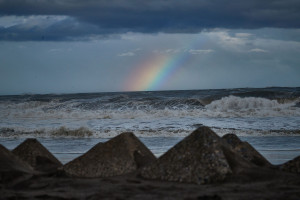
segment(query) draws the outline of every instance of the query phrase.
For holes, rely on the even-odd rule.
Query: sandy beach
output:
[[[242,183],[235,181],[223,183],[205,185],[201,185],[160,181],[152,181],[138,178],[134,175],[119,176],[107,178],[85,179],[62,177],[43,177],[35,176],[30,179],[11,186],[9,185],[1,187],[1,199],[201,199],[205,200],[210,199],[272,199],[299,199],[300,195],[300,177],[293,175],[287,173],[285,178],[270,178],[270,180],[261,180]]]

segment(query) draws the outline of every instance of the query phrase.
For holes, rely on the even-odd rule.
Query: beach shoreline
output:
[[[2,146],[0,150],[1,170],[0,189],[1,199],[218,199],[299,199],[300,193],[299,157],[282,165],[272,165],[249,144],[242,141],[234,134],[228,134],[222,138],[218,136],[208,127],[201,127],[182,140],[159,158],[155,158],[146,146],[132,133],[124,133],[103,143],[100,142],[83,155],[63,165],[36,139],[28,139],[11,151]],[[101,170],[105,171],[104,175]]]
[[[149,180],[143,179],[132,175],[126,175],[104,178],[99,178],[85,179],[65,177],[34,177],[24,182],[14,185],[13,187],[1,188],[1,199],[250,199],[299,199],[300,195],[300,176],[295,176],[292,179],[290,173],[287,179],[280,179],[276,178],[268,181],[260,181],[244,183],[236,182],[231,182],[214,184],[202,185],[161,181]]]

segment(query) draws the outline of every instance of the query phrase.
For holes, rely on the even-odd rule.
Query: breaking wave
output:
[[[42,137],[61,138],[59,137],[66,138],[84,138],[93,137],[95,136],[92,131],[85,127],[81,127],[77,129],[70,129],[63,126],[57,129],[48,130],[44,129],[40,129],[31,131],[25,129],[15,128],[17,129],[11,128],[1,128],[0,131],[0,137],[3,138],[27,138],[38,137]]]
[[[263,98],[255,97],[247,97],[243,98],[234,96],[229,96],[227,97],[223,97],[222,99],[213,101],[213,102],[205,106],[206,109],[211,112],[215,112],[210,116],[229,117],[247,117],[251,116],[262,117],[287,116],[300,116],[300,108],[295,106],[299,102],[299,98],[293,101],[286,100],[287,103],[280,103],[276,100],[271,100]]]
[[[31,95],[7,97],[0,95],[0,137],[100,137],[109,138],[128,131],[133,132],[141,137],[183,137],[188,135],[199,125],[214,127],[217,133],[232,131],[238,134],[298,134],[300,119],[300,95],[299,88],[275,88],[273,92],[260,91],[244,88],[246,89],[226,90],[182,91],[175,91],[123,93],[52,95]]]
[[[196,129],[196,126],[190,129],[182,129],[172,130],[167,127],[160,129],[156,130],[152,129],[146,130],[133,130],[124,128],[121,132],[121,130],[108,129],[99,131],[93,131],[85,127],[81,127],[77,129],[70,129],[62,126],[62,127],[55,129],[48,130],[44,129],[35,130],[31,131],[18,128],[15,129],[11,128],[0,128],[0,138],[111,138],[116,136],[124,132],[133,132],[136,136],[144,138],[153,137],[185,137],[189,135],[192,131]],[[269,130],[247,129],[239,129],[229,128],[211,127],[213,131],[214,131],[220,136],[227,134],[235,134],[238,136],[245,136],[243,137],[252,136],[300,136],[300,129],[290,130]]]
[[[257,97],[246,97],[228,96],[214,101],[204,106],[203,99],[188,98],[184,99],[155,99],[129,100],[124,97],[120,99],[116,97],[114,102],[96,99],[88,100],[79,100],[59,101],[53,100],[49,102],[41,101],[31,101],[18,103],[12,102],[0,102],[0,117],[3,119],[19,119],[33,118],[40,119],[110,119],[153,118],[170,116],[187,117],[191,116],[196,117],[250,117],[254,116],[259,117],[288,116],[300,116],[300,107],[295,106],[299,103],[299,99],[287,100],[280,104],[277,100],[273,100]]]

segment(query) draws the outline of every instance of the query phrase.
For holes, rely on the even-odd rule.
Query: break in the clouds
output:
[[[203,30],[215,28],[240,29],[273,28],[300,28],[300,1],[294,0],[287,0],[283,1],[273,0],[264,1],[258,0],[249,1],[243,0],[187,0],[183,1],[165,0],[153,0],[147,1],[133,0],[129,1],[121,0],[100,1],[94,0],[57,0],[53,1],[43,0],[0,0],[0,40],[23,41],[37,40],[52,41],[105,38],[128,32],[153,33],[161,32],[168,33],[195,33]]]

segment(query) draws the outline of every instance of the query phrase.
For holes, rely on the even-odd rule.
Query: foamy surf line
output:
[[[64,127],[60,127],[59,129],[50,130],[46,131],[45,129],[31,131],[17,130],[10,128],[0,128],[0,138],[111,138],[116,136],[124,132],[132,132],[139,137],[185,137],[189,135],[194,129],[188,130],[152,130],[128,130],[124,129],[123,131],[107,130],[102,132],[98,132],[92,131],[85,127],[82,127],[78,129],[69,129]],[[300,129],[290,130],[265,130],[251,129],[245,130],[230,128],[226,128],[210,127],[220,136],[222,136],[230,133],[245,137],[250,136],[300,136]]]
[[[279,164],[285,162],[294,158],[299,155],[300,150],[299,147],[300,141],[300,137],[296,136],[273,136],[269,137],[253,136],[240,136],[241,141],[246,141],[252,145],[270,161],[274,164]],[[39,138],[39,141],[62,162],[66,163],[83,154],[87,152],[91,148],[100,142],[106,142],[111,138],[43,138]],[[185,137],[139,137],[140,140],[158,157],[162,155]],[[13,150],[14,148],[25,140],[25,138],[0,138],[0,143],[7,147],[8,149]]]
[[[234,133],[238,135],[297,135],[300,122],[300,88],[242,88],[240,89],[177,91],[141,92],[123,93],[101,93],[46,95],[0,96],[0,137],[39,137],[58,138],[62,137],[87,138],[111,138],[123,132],[132,132],[142,137],[185,137],[200,125],[211,127],[219,134]]]
[[[1,121],[10,120],[34,120],[38,119],[45,120],[66,119],[70,120],[107,119],[133,119],[165,117],[172,117],[176,116],[185,117],[248,117],[267,117],[290,116],[300,116],[299,97],[290,99],[273,100],[257,97],[247,97],[227,96],[220,99],[214,100],[208,104],[202,103],[207,100],[199,98],[166,98],[136,98],[132,99],[128,97],[117,98],[113,98],[106,100],[93,99],[85,100],[80,99],[64,101],[52,100],[48,102],[38,101],[15,102],[11,101],[0,102],[0,115]]]

